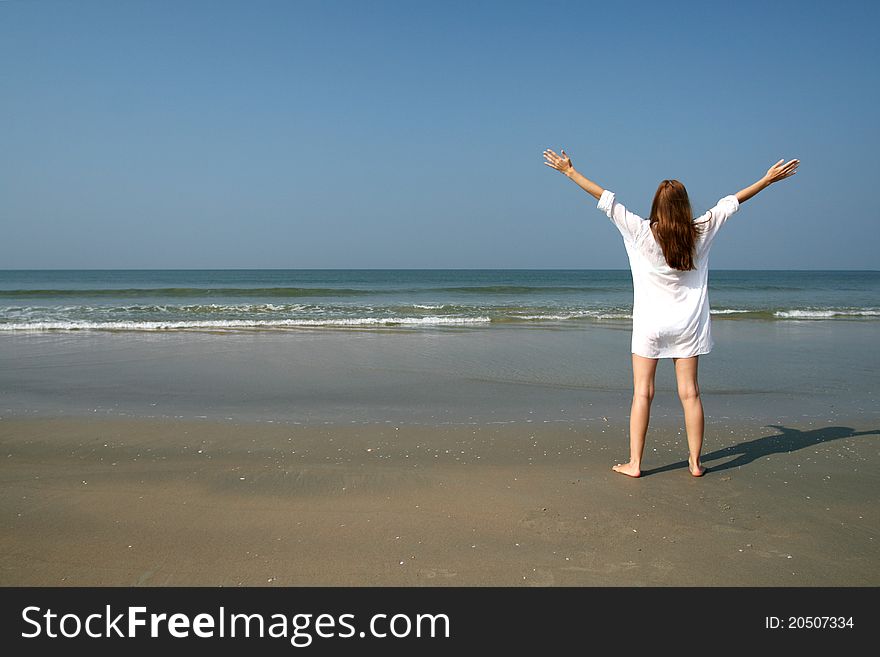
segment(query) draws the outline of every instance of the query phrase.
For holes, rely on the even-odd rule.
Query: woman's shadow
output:
[[[834,426],[804,431],[779,425],[764,425],[777,429],[778,433],[717,450],[703,455],[701,460],[708,472],[717,472],[746,465],[760,458],[774,454],[786,453],[838,439],[880,434],[880,429],[857,432],[850,427]],[[642,476],[662,473],[687,467],[687,460],[653,469],[642,471]],[[733,456],[737,458],[712,466],[709,462]]]

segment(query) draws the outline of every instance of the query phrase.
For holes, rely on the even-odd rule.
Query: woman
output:
[[[630,263],[634,288],[632,354],[634,392],[630,420],[630,462],[613,466],[613,471],[632,477],[641,476],[640,467],[653,397],[656,368],[659,358],[673,358],[678,392],[684,410],[689,452],[689,472],[697,478],[706,472],[700,461],[704,428],[704,418],[697,377],[699,356],[710,352],[713,346],[707,289],[709,251],[716,233],[741,204],[772,184],[794,175],[800,162],[796,159],[783,164],[783,159],[773,165],[759,181],[733,195],[724,196],[709,212],[694,220],[685,186],[677,180],[662,180],[655,194],[648,220],[635,215],[616,200],[614,193],[601,187],[576,171],[563,149],[560,155],[549,149],[544,151],[545,164],[561,172],[598,200],[598,208],[606,213],[622,234]]]

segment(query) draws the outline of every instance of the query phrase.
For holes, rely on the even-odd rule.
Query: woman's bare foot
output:
[[[688,464],[689,470],[691,475],[695,477],[700,477],[704,475],[707,469],[698,462],[695,467],[689,458]]]
[[[630,477],[637,478],[641,475],[640,467],[631,463],[632,462],[626,462],[628,463],[615,465],[611,468],[616,472]]]

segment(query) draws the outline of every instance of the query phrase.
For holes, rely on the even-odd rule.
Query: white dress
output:
[[[697,239],[694,271],[679,271],[669,267],[650,227],[650,222],[629,211],[615,199],[615,193],[605,189],[596,206],[606,213],[622,234],[629,259],[634,289],[633,316],[632,353],[649,358],[681,358],[710,353],[714,345],[711,331],[710,308],[708,296],[708,256],[715,235],[728,218],[738,210],[739,203],[735,195],[725,196],[709,211],[694,220],[700,222],[707,221]]]

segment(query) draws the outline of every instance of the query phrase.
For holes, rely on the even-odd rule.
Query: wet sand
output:
[[[707,420],[704,479],[691,478],[685,466],[686,444],[681,430],[659,429],[650,434],[643,479],[633,481],[609,470],[626,452],[626,428],[617,420],[589,426],[577,422],[423,425],[385,423],[306,425],[161,419],[7,418],[0,420],[0,575],[1,585],[414,585],[418,586],[527,585],[880,585],[878,479],[880,427],[840,420],[789,422],[784,426],[735,426]]]

